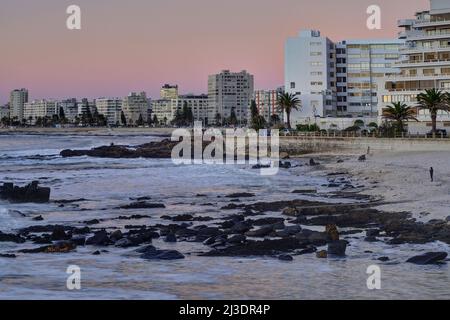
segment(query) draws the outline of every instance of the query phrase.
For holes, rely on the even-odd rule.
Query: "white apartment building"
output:
[[[398,35],[407,42],[401,51],[402,59],[397,64],[401,74],[388,77],[381,82],[379,114],[381,122],[384,108],[394,102],[401,102],[411,106],[417,106],[417,95],[427,89],[435,88],[446,91],[450,91],[450,2],[446,0],[430,0],[430,10],[417,12],[415,19],[399,20],[398,26],[406,29]],[[427,111],[418,111],[419,125],[411,122],[408,130],[413,133],[424,133],[431,130],[431,119]],[[438,127],[444,129],[450,129],[450,115],[446,112],[441,112],[438,116]]]
[[[221,71],[221,73],[209,76],[208,81],[208,119],[207,124],[217,124],[218,117],[220,117],[220,123],[225,119],[230,118],[233,109],[239,124],[245,124],[247,121],[250,106],[254,91],[254,77],[245,70],[237,73],[233,73],[228,70]]]
[[[0,120],[4,118],[9,118],[10,114],[10,111],[9,104],[4,104],[6,105],[0,106]]]
[[[181,95],[174,99],[164,99],[156,100],[152,101],[152,119],[155,114],[160,123],[170,124],[170,122],[174,120],[177,113],[182,111],[185,104],[188,108],[192,110],[194,121],[202,121],[204,125],[208,124],[208,95],[196,95],[190,94],[188,95]]]
[[[59,106],[58,102],[54,101],[42,100],[36,100],[31,102],[25,103],[23,113],[24,119],[27,123],[32,125],[36,124],[37,120],[47,118],[52,118],[53,116],[58,114]]]
[[[277,116],[283,122],[283,114],[278,105],[278,98],[279,94],[283,92],[284,88],[282,87],[275,90],[256,90],[254,94],[254,100],[256,104],[259,114],[264,117],[267,123],[270,123],[272,116]]]
[[[166,84],[161,88],[160,95],[161,99],[165,100],[169,100],[178,98],[178,85],[174,85]]]
[[[122,111],[123,111],[127,121],[127,124],[132,125],[136,125],[140,117],[146,123],[148,116],[148,100],[145,92],[142,92],[139,94],[133,92],[123,99],[122,106]]]
[[[78,103],[76,98],[72,98],[70,99],[66,99],[59,102],[59,108],[63,108],[65,117],[69,122],[74,122],[76,117],[78,116]],[[57,110],[59,116],[61,110]]]
[[[97,111],[96,104],[96,100],[90,101],[86,98],[83,98],[78,104],[78,115],[81,116],[90,112],[91,115],[95,113]]]
[[[346,40],[335,44],[328,38],[321,36],[320,31],[304,30],[296,37],[287,39],[285,50],[285,87],[287,92],[297,94],[302,104],[301,110],[292,112],[291,119],[292,125],[301,124],[321,124],[321,127],[327,129],[328,124],[343,130],[348,123],[354,122],[351,118],[363,118],[367,122],[377,121],[378,111],[378,81],[387,75],[397,74],[401,71],[393,64],[400,58],[399,49],[404,43],[402,39],[380,40],[373,39],[361,40]],[[343,121],[342,118],[350,118],[350,121]]]
[[[23,88],[22,89],[18,89],[11,91],[10,98],[10,115],[11,119],[16,119],[20,121],[24,120],[24,106],[28,101],[28,90]]]
[[[292,94],[297,94],[302,106],[300,111],[293,110],[291,114],[291,123],[294,127],[297,124],[314,122],[317,117],[324,117],[331,114],[335,111],[336,93],[336,66],[335,45],[331,40],[325,37],[321,36],[320,31],[312,30],[302,30],[297,37],[288,38],[285,45],[285,91]]]
[[[96,100],[96,105],[98,113],[104,115],[106,119],[109,126],[113,126],[121,123],[122,100],[118,98],[100,98]]]
[[[336,116],[341,117],[360,117],[376,119],[378,114],[378,100],[377,96],[379,79],[390,75],[397,74],[401,71],[393,64],[400,59],[399,49],[404,44],[404,40],[387,39],[387,40],[372,39],[370,40],[348,40],[340,42],[336,46],[337,99],[336,112]]]

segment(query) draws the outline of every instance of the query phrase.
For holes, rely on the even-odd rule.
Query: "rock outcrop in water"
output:
[[[60,155],[63,157],[75,157],[86,156],[104,158],[162,158],[171,158],[172,149],[180,142],[174,142],[168,139],[166,139],[159,142],[153,142],[133,147],[129,146],[115,145],[97,147],[89,150],[71,150],[69,149],[61,151]]]
[[[34,181],[24,187],[13,186],[15,185],[12,183],[4,183],[3,186],[0,186],[0,199],[4,199],[12,202],[29,203],[44,203],[49,202],[51,189],[44,187],[39,187],[39,181]]]

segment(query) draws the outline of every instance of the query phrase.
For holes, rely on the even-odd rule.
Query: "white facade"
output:
[[[225,119],[230,118],[233,109],[239,124],[246,124],[250,106],[254,91],[254,76],[244,71],[237,73],[233,73],[228,70],[225,70],[220,73],[215,75],[210,75],[208,81],[208,124],[215,124],[217,115],[220,115],[220,123]]]
[[[174,85],[166,84],[161,88],[160,94],[160,98],[163,100],[169,100],[178,98],[178,85]]]
[[[314,122],[316,117],[323,117],[333,113],[336,99],[336,80],[335,57],[335,46],[332,41],[325,37],[322,37],[319,31],[311,30],[304,30],[296,37],[288,38],[285,45],[285,91],[292,94],[296,94],[301,101],[302,108],[298,111],[293,110],[291,114],[291,124],[294,126],[301,123],[309,123]]]
[[[319,121],[318,119],[341,117],[374,119],[378,114],[378,81],[387,75],[397,74],[401,71],[393,64],[400,59],[399,49],[405,41],[396,39],[378,40],[374,39],[360,40],[347,40],[335,44],[327,38],[322,36],[319,31],[309,30],[304,30],[296,37],[287,39],[285,50],[285,90],[290,93],[297,94],[302,106],[300,111],[293,111],[291,115],[292,125],[300,124],[310,124],[331,121]]]
[[[10,114],[9,104],[7,104],[3,106],[0,106],[0,120],[4,118],[9,118]]]
[[[417,106],[417,95],[428,89],[436,88],[445,91],[450,91],[450,2],[445,0],[431,0],[431,10],[418,12],[415,19],[399,20],[399,27],[404,27],[406,31],[400,32],[399,36],[407,42],[401,51],[402,59],[396,64],[402,73],[398,75],[388,77],[381,82],[379,94],[380,105],[378,110],[381,121],[384,108],[394,102],[401,102],[411,106]],[[419,131],[420,126],[422,133],[431,131],[431,118],[425,110],[418,112],[418,119],[423,123],[418,125],[414,124],[413,132]],[[438,127],[444,129],[450,129],[450,115],[446,112],[441,112],[438,116]]]
[[[84,97],[78,104],[78,114],[81,118],[81,116],[87,114],[88,112],[92,115],[97,111],[96,104],[96,100],[90,101]]]
[[[96,105],[98,113],[104,115],[107,121],[107,125],[113,126],[121,123],[122,100],[117,98],[100,98],[96,100]]]
[[[36,124],[38,119],[51,118],[58,113],[59,106],[58,102],[54,101],[42,100],[36,100],[31,102],[25,103],[23,116],[25,121],[30,124]]]
[[[11,119],[16,119],[20,121],[24,120],[24,106],[28,101],[28,90],[26,89],[16,89],[11,92],[10,97],[10,115]]]
[[[370,39],[372,40],[349,40],[336,44],[337,102],[336,115],[342,117],[376,117],[378,114],[378,100],[377,96],[379,79],[390,75],[397,74],[401,71],[393,65],[400,59],[400,47],[404,44],[404,40],[385,39],[387,40]]]
[[[159,122],[165,124],[170,124],[170,122],[174,120],[178,110],[180,113],[186,103],[188,108],[192,110],[194,121],[202,121],[204,125],[208,124],[208,111],[208,95],[181,95],[176,99],[164,99],[156,100],[152,101],[152,118],[156,115]]]
[[[122,111],[123,111],[127,121],[128,125],[136,125],[140,118],[146,123],[148,116],[148,100],[145,92],[141,92],[140,94],[132,93],[123,99],[122,106]]]
[[[69,122],[74,122],[76,117],[78,116],[78,103],[76,98],[71,98],[73,99],[66,99],[59,102],[59,108],[61,108],[64,110],[64,114],[66,118]],[[61,110],[57,110],[59,115]]]

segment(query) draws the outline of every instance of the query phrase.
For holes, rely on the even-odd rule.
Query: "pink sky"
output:
[[[226,0],[63,0],[2,0],[0,11],[0,103],[6,102],[12,89],[25,87],[29,89],[31,99],[47,98],[84,97],[94,98],[102,96],[121,97],[132,91],[146,91],[152,98],[158,98],[160,86],[165,83],[179,84],[181,93],[207,93],[207,76],[223,69],[238,71],[245,69],[255,75],[255,87],[259,89],[271,89],[283,84],[283,47],[286,38],[297,34],[300,29],[310,28],[317,29],[333,40],[365,38],[395,38],[399,30],[396,26],[396,21],[401,18],[412,18],[415,11],[429,8],[427,0]],[[71,4],[78,4],[82,10],[82,31],[71,31],[66,29],[66,7]],[[382,10],[382,30],[372,32],[366,28],[366,8],[372,4],[378,4]]]

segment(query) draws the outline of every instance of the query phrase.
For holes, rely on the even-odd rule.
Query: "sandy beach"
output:
[[[324,165],[324,170],[316,171],[317,176],[334,172],[346,172],[353,177],[354,182],[366,186],[361,193],[381,198],[389,204],[378,207],[382,211],[407,211],[412,213],[417,220],[426,222],[435,219],[446,219],[450,214],[450,162],[450,152],[393,152],[379,151],[370,154],[365,162],[358,161],[360,154],[331,154],[309,155],[309,157],[333,156],[344,159],[343,163],[332,162]],[[434,182],[431,182],[429,168],[434,167]]]

